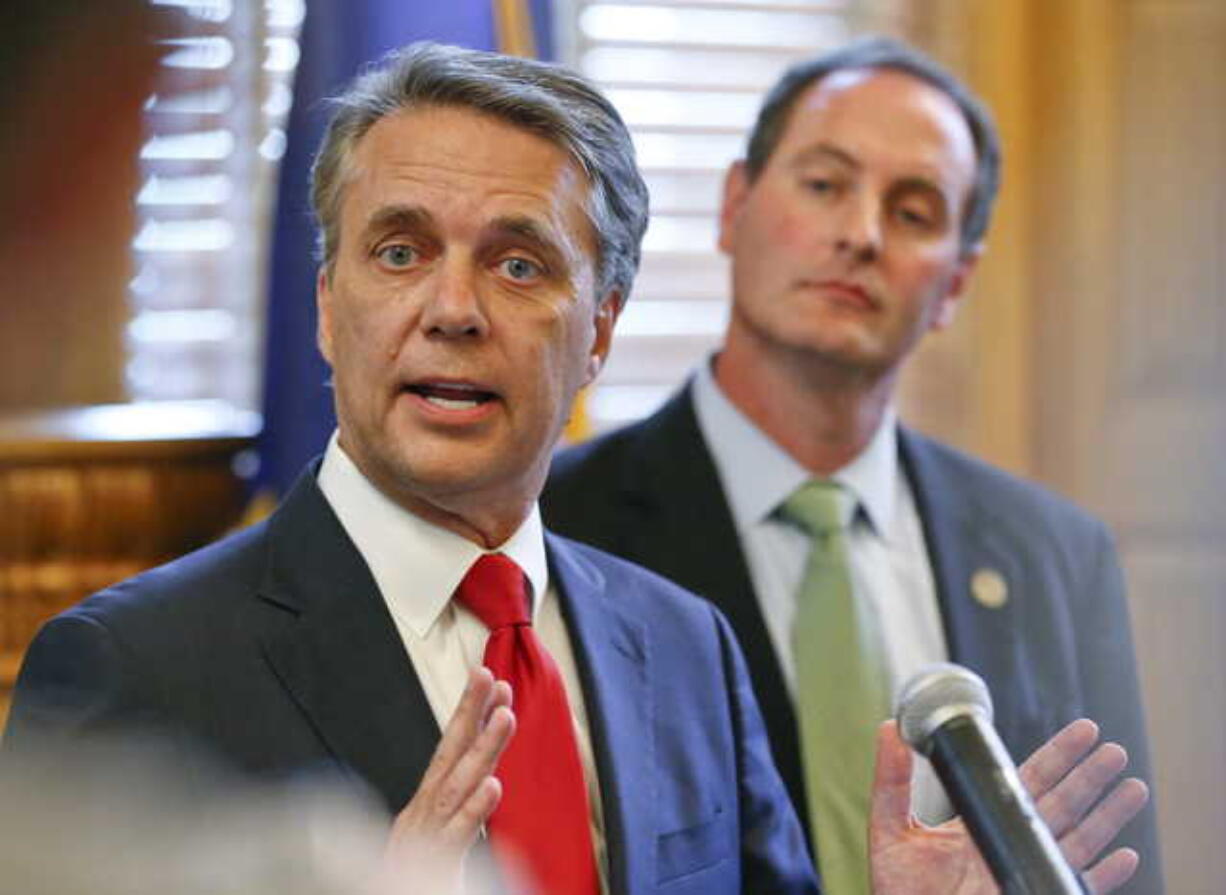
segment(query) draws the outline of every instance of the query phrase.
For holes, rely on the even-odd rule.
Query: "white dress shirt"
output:
[[[600,791],[591,744],[588,719],[573,652],[555,588],[550,583],[540,514],[536,506],[506,543],[487,551],[457,534],[431,524],[396,504],[367,480],[332,435],[317,478],[320,489],[369,568],[392,617],[439,726],[443,730],[460,701],[470,670],[481,664],[489,631],[474,614],[451,600],[455,590],[476,559],[484,553],[501,552],[515,561],[528,577],[533,595],[531,613],[537,636],[556,662],[564,681],[589,796],[590,822],[602,889],[607,893],[607,865]]]
[[[864,451],[829,478],[843,486],[856,500],[848,540],[850,574],[856,598],[868,601],[881,626],[892,691],[926,663],[947,660],[948,654],[922,527],[911,489],[899,466],[896,413],[891,407]],[[692,388],[697,421],[718,473],[745,557],[758,602],[787,684],[794,697],[795,671],[791,633],[798,594],[812,540],[806,531],[777,513],[779,506],[812,475],[742,413],[723,395],[708,363],[698,369]],[[949,804],[927,761],[916,764],[913,804],[919,817],[933,821],[950,816]]]

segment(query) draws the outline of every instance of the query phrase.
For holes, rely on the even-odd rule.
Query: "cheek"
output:
[[[948,292],[952,278],[951,265],[945,253],[922,253],[907,259],[903,259],[893,267],[893,278],[896,289],[908,298],[917,308],[934,309]]]
[[[359,356],[364,364],[382,363],[395,358],[412,322],[412,303],[393,293],[364,290],[359,292],[351,292],[333,309],[334,329],[340,329],[351,352]]]
[[[332,333],[333,375],[339,386],[347,391],[351,400],[365,403],[382,391],[372,387],[388,376],[398,356],[400,343],[396,335],[398,331],[394,304],[376,305],[355,299],[351,296],[334,304],[331,311]]]
[[[553,395],[553,399],[566,404],[584,383],[588,377],[591,353],[595,335],[595,323],[585,315],[593,312],[584,307],[583,313],[561,314],[551,322],[548,334],[539,342],[541,355],[536,369],[543,380],[541,386]]]
[[[803,204],[793,192],[776,189],[772,191],[763,190],[755,194],[753,210],[758,224],[755,228],[758,243],[769,250],[789,249],[794,252],[806,252],[810,251],[821,224],[820,218],[814,213],[814,209]]]

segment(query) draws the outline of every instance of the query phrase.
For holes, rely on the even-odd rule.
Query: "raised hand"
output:
[[[1074,870],[1084,872],[1083,879],[1095,895],[1112,891],[1130,878],[1137,868],[1139,857],[1129,849],[1118,849],[1091,866],[1091,862],[1148,800],[1146,784],[1132,777],[1110,786],[1127,764],[1126,752],[1115,743],[1098,744],[1098,727],[1084,718],[1068,725],[1038,750],[1019,769],[1022,780]],[[874,895],[993,895],[999,891],[965,826],[956,819],[932,828],[919,823],[910,812],[912,756],[891,721],[882,725],[877,738],[878,750],[870,828],[870,857]]]
[[[449,721],[416,793],[395,819],[385,849],[382,892],[408,891],[414,880],[430,879],[429,895],[461,891],[465,859],[480,830],[497,805],[501,795],[501,784],[493,774],[500,756],[515,730],[511,689],[505,681],[495,681],[489,669],[477,668],[472,672],[458,707]],[[413,885],[412,891],[422,893],[421,885]]]

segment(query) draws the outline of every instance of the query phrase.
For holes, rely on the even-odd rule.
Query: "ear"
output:
[[[329,365],[333,364],[332,345],[332,318],[331,311],[332,295],[326,266],[321,265],[317,273],[316,292],[317,316],[317,345],[320,352]]]
[[[583,386],[589,385],[602,369],[610,351],[614,328],[621,311],[623,302],[621,294],[618,290],[612,290],[600,301],[596,309],[594,322],[595,335],[589,356]]]
[[[745,160],[738,160],[731,165],[725,175],[719,221],[718,247],[724,254],[730,254],[733,246],[737,220],[747,198],[751,185]]]
[[[929,329],[935,331],[943,330],[953,323],[961,300],[965,294],[979,259],[983,253],[984,245],[979,243],[959,259],[952,275],[945,295],[941,298]]]

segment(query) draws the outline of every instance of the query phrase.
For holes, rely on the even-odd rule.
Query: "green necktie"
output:
[[[782,515],[805,528],[813,540],[798,596],[792,641],[796,668],[796,698],[813,841],[825,892],[829,895],[867,895],[870,891],[867,839],[869,803],[875,756],[875,729],[889,715],[889,686],[882,641],[874,609],[853,593],[848,561],[847,520],[843,510],[844,490],[836,483],[812,479],[791,495],[780,507]]]

